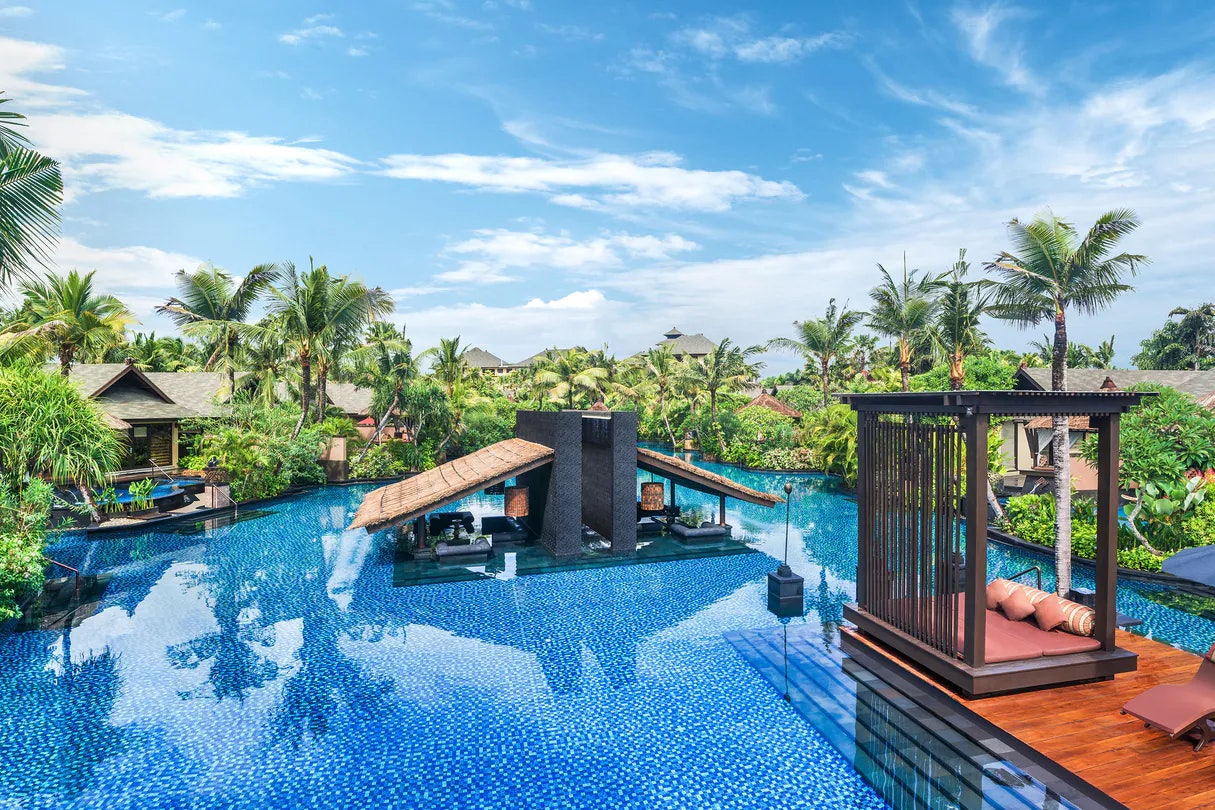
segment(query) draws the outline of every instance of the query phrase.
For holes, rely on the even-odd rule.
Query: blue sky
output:
[[[625,355],[655,342],[669,326],[749,343],[792,332],[791,321],[820,315],[831,295],[863,308],[879,264],[944,270],[963,246],[976,266],[1006,247],[1005,222],[1050,208],[1083,226],[1108,207],[1134,207],[1145,223],[1126,247],[1152,258],[1133,294],[1103,316],[1073,319],[1073,337],[1095,343],[1114,333],[1123,363],[1172,307],[1215,298],[1209,261],[1215,241],[1215,6],[1207,2],[921,3],[557,3],[544,0],[409,0],[335,4],[213,2],[195,5],[71,2],[6,4],[0,1],[0,86],[30,118],[33,140],[63,162],[69,194],[58,264],[96,270],[107,288],[134,303],[145,329],[169,330],[150,310],[171,291],[173,271],[208,261],[237,273],[265,261],[316,261],[395,291],[399,314],[420,346],[454,334],[514,361],[550,345],[603,345]],[[1040,335],[993,322],[990,331],[1003,344],[1020,347]],[[769,369],[790,369],[793,358],[773,356]]]

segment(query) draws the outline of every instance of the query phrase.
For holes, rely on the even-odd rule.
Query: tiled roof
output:
[[[678,338],[661,340],[657,345],[669,345],[674,354],[700,356],[708,354],[716,348],[716,344],[701,333],[691,335],[682,335]]]
[[[1155,384],[1169,387],[1196,397],[1215,392],[1215,371],[1136,370],[1102,369],[1068,369],[1067,374],[1068,391],[1098,391],[1108,376],[1118,388],[1125,391],[1139,384]],[[1025,368],[1018,372],[1017,389],[1051,390],[1051,368]]]
[[[472,347],[465,352],[464,358],[469,366],[480,369],[495,369],[500,367],[506,365],[505,361],[493,354],[478,347]]]
[[[331,404],[339,408],[346,414],[366,415],[370,412],[373,394],[371,389],[362,388],[350,383],[328,381],[326,385],[326,395]]]
[[[1091,426],[1089,416],[1068,416],[1068,425],[1069,431],[1084,432],[1091,432],[1094,430]],[[1027,422],[1026,429],[1049,429],[1053,428],[1053,417],[1049,416],[1039,416]]]
[[[750,401],[741,407],[739,411],[754,407],[763,407],[785,416],[796,419],[802,416],[800,412],[783,402],[777,399],[766,391],[762,391]]]

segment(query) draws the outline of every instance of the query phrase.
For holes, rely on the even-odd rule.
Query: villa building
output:
[[[681,360],[685,358],[700,359],[712,352],[716,344],[702,333],[687,335],[681,332],[678,328],[673,326],[664,335],[664,339],[658,342],[658,346],[670,346],[675,357]]]

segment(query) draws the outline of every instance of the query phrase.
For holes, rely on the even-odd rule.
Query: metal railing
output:
[[[75,578],[74,589],[74,600],[78,601],[80,596],[80,581],[81,573],[78,569],[48,557],[45,559],[51,564],[55,565],[72,572]]]
[[[1040,566],[1032,566],[1005,578],[1011,581],[1032,572],[1036,574],[1036,587],[1038,590],[1042,590],[1042,575]]]

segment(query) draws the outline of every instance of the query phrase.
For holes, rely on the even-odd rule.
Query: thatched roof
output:
[[[667,478],[692,489],[710,494],[723,495],[756,504],[772,507],[778,503],[785,502],[783,498],[749,488],[729,479],[698,467],[675,457],[644,448],[638,447],[637,451],[638,465],[641,469]]]
[[[739,411],[754,407],[763,407],[790,418],[796,419],[801,417],[801,413],[785,403],[779,400],[771,394],[766,391],[761,391],[758,395],[740,408]]]
[[[551,447],[512,437],[402,481],[376,489],[365,496],[349,529],[365,528],[374,531],[401,524],[520,474],[551,462],[556,452]]]

